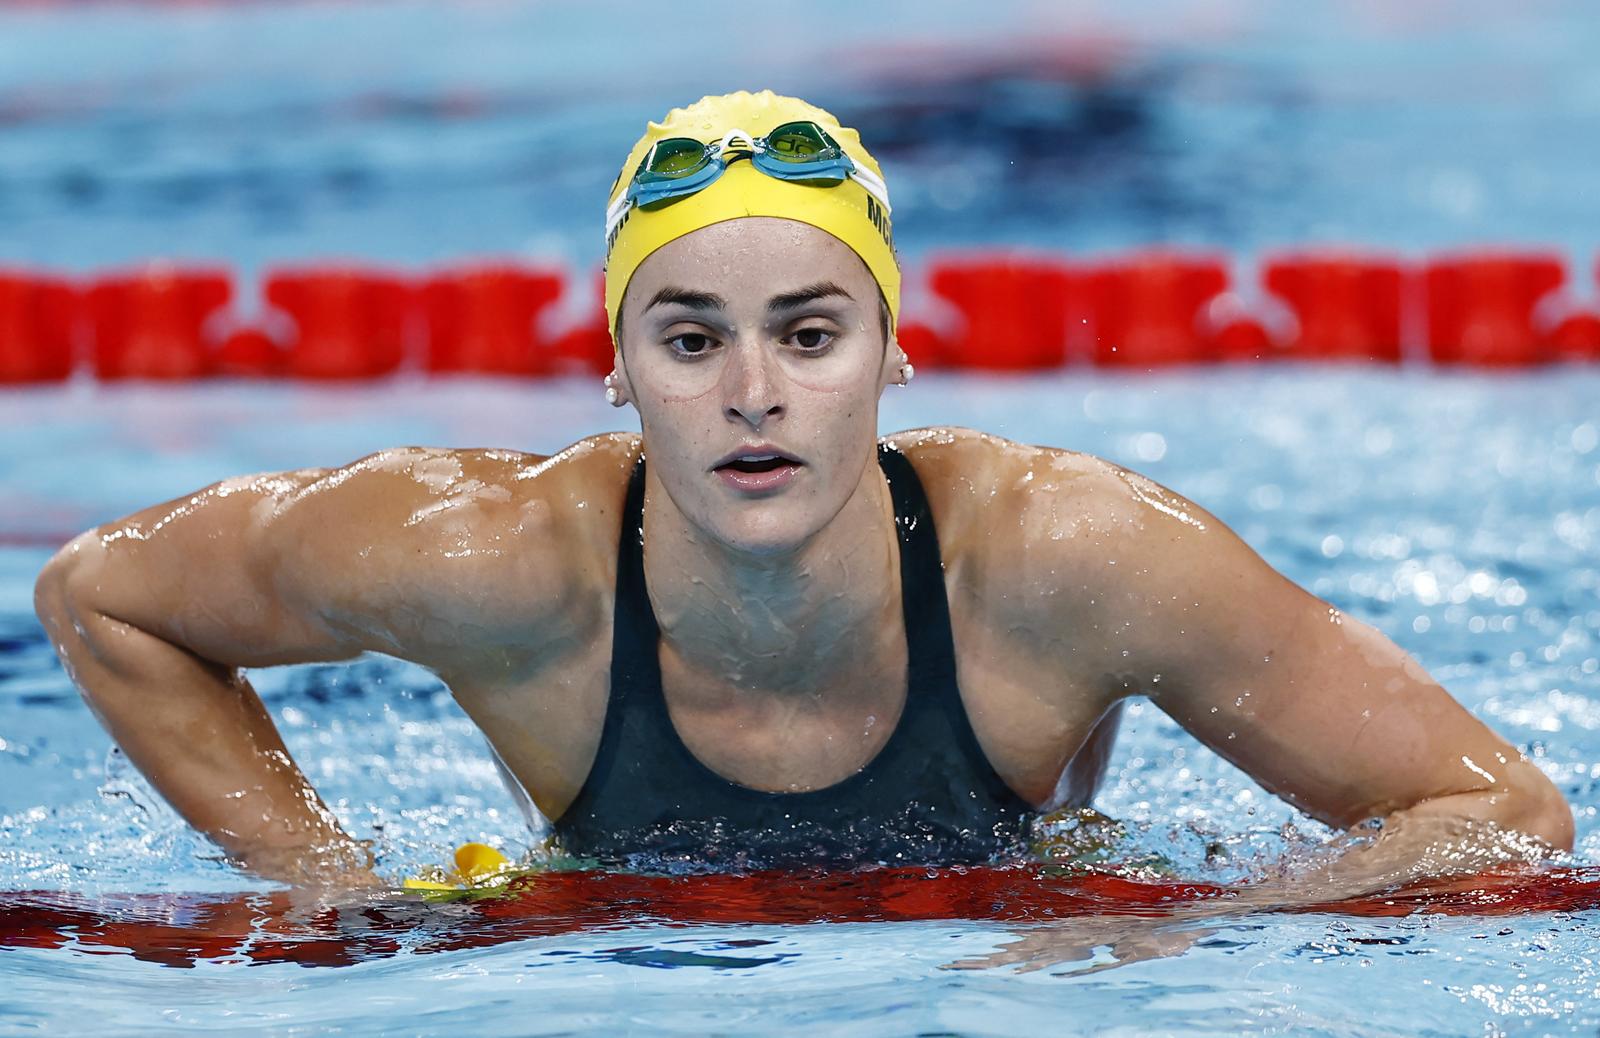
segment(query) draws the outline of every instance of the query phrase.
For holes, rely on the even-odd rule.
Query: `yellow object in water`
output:
[[[454,856],[455,869],[449,872],[438,870],[443,879],[406,878],[402,884],[405,889],[444,891],[468,889],[485,885],[500,878],[510,870],[512,863],[500,852],[484,844],[468,842],[455,849]]]

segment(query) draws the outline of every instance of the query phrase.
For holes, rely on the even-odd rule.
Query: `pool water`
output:
[[[334,254],[415,267],[490,253],[598,267],[605,191],[646,120],[707,93],[766,87],[810,98],[861,131],[891,183],[897,248],[910,260],[950,247],[1003,243],[1082,253],[1175,241],[1247,254],[1308,241],[1415,250],[1505,241],[1563,248],[1587,269],[1600,219],[1599,161],[1600,21],[1585,0],[1389,5],[1354,0],[1312,5],[1186,0],[876,4],[812,0],[803,19],[731,0],[701,0],[693,17],[651,17],[643,33],[606,4],[371,0],[335,3],[21,5],[0,13],[0,259],[85,272],[165,256],[226,260],[245,272]]]
[[[1486,240],[1558,247],[1587,272],[1596,252],[1600,21],[1581,0],[1532,5],[1152,3],[810,4],[802,21],[782,8],[709,0],[691,17],[624,18],[605,4],[400,1],[332,3],[9,5],[0,10],[0,261],[82,275],[159,256],[226,261],[246,286],[269,265],[346,255],[415,272],[484,253],[566,265],[580,284],[599,259],[601,194],[645,118],[705,93],[763,85],[813,98],[863,130],[894,187],[897,244],[911,266],[945,247],[1003,243],[1081,256],[1164,242],[1214,247],[1247,262],[1268,249],[1329,241],[1422,253]],[[389,904],[417,925],[391,941],[382,913],[342,912],[240,875],[188,829],[114,752],[56,662],[31,611],[32,579],[55,547],[86,527],[239,473],[344,462],[396,444],[553,450],[618,421],[592,384],[399,379],[368,385],[65,386],[0,392],[0,935],[0,1033],[508,1033],[1149,1034],[1593,1034],[1600,1026],[1599,916],[1581,904],[1502,914],[1242,914],[1159,933],[1147,957],[1113,967],[1114,922],[1087,917],[1044,928],[1016,920],[682,923],[627,919],[498,934],[452,905]],[[883,430],[951,423],[1101,455],[1150,475],[1210,509],[1291,578],[1409,649],[1467,707],[1534,759],[1575,806],[1578,868],[1600,861],[1600,369],[1500,374],[1285,367],[1118,376],[1073,370],[1023,380],[925,374],[884,398]],[[296,757],[350,830],[373,841],[386,877],[411,875],[473,838],[519,854],[537,843],[472,726],[425,671],[375,657],[251,674]],[[1232,883],[1310,861],[1330,833],[1267,794],[1144,702],[1133,702],[1096,807],[1122,824],[1109,861],[1200,883]],[[1037,946],[1055,947],[1056,964],[1033,971],[997,962]],[[287,932],[301,952],[267,952]],[[21,940],[23,910],[43,928]]]
[[[1591,953],[1600,917],[1588,910],[1493,916],[1246,915],[1208,924],[1185,952],[1073,977],[1111,961],[1108,948],[1038,971],[940,969],[956,960],[981,959],[1032,931],[1018,922],[948,921],[730,925],[606,925],[427,955],[411,950],[323,971],[283,962],[244,966],[236,953],[180,970],[128,954],[41,948],[0,951],[1,1005],[9,1025],[71,1029],[77,992],[90,983],[112,1031],[216,1026],[243,1032],[318,1026],[439,1033],[470,1026],[521,1032],[819,1030],[843,1033],[1016,1033],[1081,1021],[1105,1032],[1451,1034],[1490,1032],[1591,1033],[1600,1023],[1600,980]],[[1573,369],[1494,377],[1390,369],[1216,369],[1123,377],[1081,372],[1025,380],[931,375],[884,398],[884,430],[942,422],[1095,453],[1140,470],[1211,509],[1288,576],[1407,647],[1470,709],[1534,759],[1576,807],[1576,865],[1600,860],[1600,706],[1600,373]],[[229,869],[119,759],[59,668],[30,612],[31,579],[57,541],[84,527],[238,472],[339,463],[385,445],[504,446],[548,453],[617,419],[593,385],[400,380],[350,389],[220,383],[197,388],[90,385],[5,393],[0,410],[0,832],[0,890],[47,890],[104,907],[108,894],[171,894],[166,920],[183,922],[182,898],[266,896],[272,888]],[[481,738],[430,674],[375,656],[349,665],[276,668],[251,675],[297,758],[353,833],[377,841],[382,873],[396,879],[446,859],[454,843],[477,838],[519,855],[537,842],[501,785]],[[1133,703],[1097,806],[1127,828],[1110,859],[1131,864],[1158,860],[1184,880],[1229,883],[1307,858],[1329,831],[1293,812],[1142,702]]]

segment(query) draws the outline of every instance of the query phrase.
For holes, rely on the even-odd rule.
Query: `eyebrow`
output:
[[[821,281],[792,292],[780,294],[771,298],[766,306],[769,314],[795,309],[818,299],[837,296],[853,301],[853,297],[841,287],[830,281]]]
[[[645,310],[664,305],[677,305],[701,312],[727,309],[727,300],[717,294],[670,286],[659,289],[646,305]],[[793,310],[821,298],[840,297],[854,301],[854,297],[837,284],[829,281],[821,281],[793,291],[773,296],[768,302],[766,308],[769,314]]]
[[[705,311],[726,309],[727,301],[718,295],[670,286],[658,290],[646,306],[645,311],[660,305],[679,305],[698,311]]]

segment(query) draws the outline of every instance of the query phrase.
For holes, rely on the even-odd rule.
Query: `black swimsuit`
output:
[[[621,525],[609,700],[597,755],[580,793],[553,826],[559,844],[571,854],[622,864],[676,863],[734,867],[983,862],[1024,850],[1033,809],[1004,783],[988,761],[970,725],[956,681],[955,657],[938,540],[927,500],[913,466],[901,452],[880,443],[877,455],[893,496],[900,553],[903,607],[909,657],[907,698],[896,727],[880,752],[859,771],[835,784],[812,792],[775,793],[742,786],[715,773],[687,749],[670,720],[662,689],[658,651],[659,629],[647,595],[643,565],[644,460],[641,456],[631,476]]]

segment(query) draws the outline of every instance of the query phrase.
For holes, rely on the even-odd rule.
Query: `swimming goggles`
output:
[[[657,141],[644,158],[625,192],[608,208],[606,224],[607,240],[632,208],[653,209],[702,190],[721,176],[731,163],[745,157],[760,171],[779,180],[820,183],[855,180],[890,213],[886,183],[877,174],[855,163],[822,127],[811,121],[795,121],[778,126],[763,137],[752,137],[742,129],[729,130],[718,142],[708,144],[694,138],[674,137]]]

